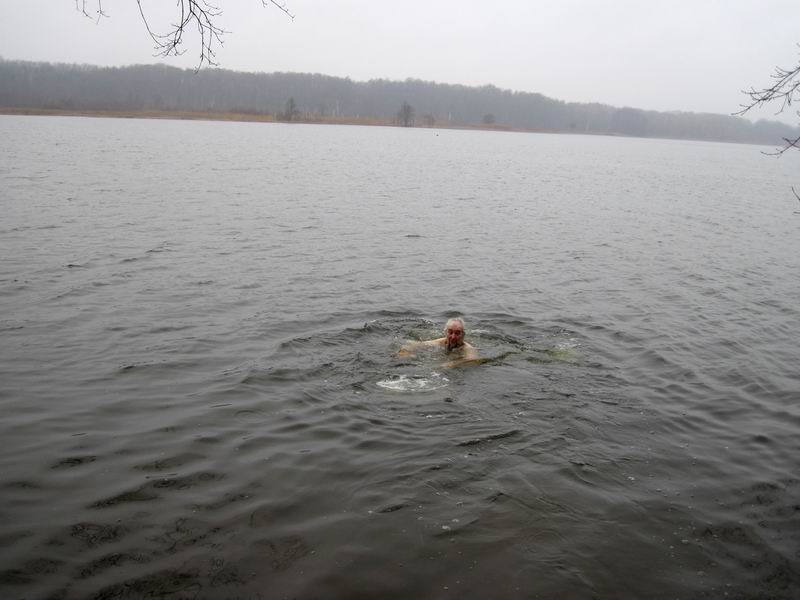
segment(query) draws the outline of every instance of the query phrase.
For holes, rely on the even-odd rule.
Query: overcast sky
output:
[[[676,110],[730,114],[743,101],[742,88],[767,84],[775,66],[794,66],[800,59],[800,0],[498,0],[488,1],[456,0],[284,0],[295,17],[293,21],[273,6],[262,7],[261,0],[211,0],[223,10],[217,23],[229,32],[216,57],[222,68],[262,72],[285,71],[321,73],[360,80],[413,78],[470,85],[493,84],[502,88],[539,93],[566,101],[591,102],[658,110]],[[7,59],[114,65],[162,62],[181,67],[196,67],[199,47],[194,36],[186,39],[187,54],[179,58],[153,58],[153,45],[141,20],[135,0],[103,0],[102,5],[109,16],[96,23],[76,12],[74,0],[3,0],[0,27],[0,56]],[[142,0],[152,30],[166,31],[177,16],[176,0]],[[797,124],[797,114],[772,117],[774,109],[755,114]],[[96,12],[97,0],[86,0],[89,12]]]

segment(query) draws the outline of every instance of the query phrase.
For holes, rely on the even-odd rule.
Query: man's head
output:
[[[464,345],[465,331],[465,325],[463,319],[459,318],[451,318],[446,322],[444,329],[444,335],[446,339],[446,348],[448,352],[460,347]]]

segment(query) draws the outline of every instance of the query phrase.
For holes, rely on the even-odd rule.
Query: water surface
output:
[[[676,141],[417,129],[0,116],[0,252],[0,437],[0,589],[5,598],[174,598],[553,598],[792,598],[800,595],[799,328],[800,216],[789,187],[797,184],[798,156],[768,159],[754,146]],[[469,339],[489,361],[477,367],[445,370],[442,356],[394,357],[403,340],[434,337],[453,314],[465,315]]]

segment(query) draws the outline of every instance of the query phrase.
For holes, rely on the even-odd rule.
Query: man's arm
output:
[[[439,339],[424,341],[406,341],[401,348],[396,354],[395,356],[402,358],[405,357],[413,357],[416,351],[425,348],[440,346],[445,342],[445,338],[439,338]]]

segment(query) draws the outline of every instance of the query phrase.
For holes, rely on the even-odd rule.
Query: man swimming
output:
[[[471,361],[479,360],[477,351],[472,345],[465,341],[465,325],[463,319],[459,317],[448,319],[443,331],[444,337],[426,341],[412,341],[405,343],[396,356],[401,357],[407,357],[414,356],[414,350],[442,348],[448,355],[452,355],[454,360],[449,362],[444,366],[453,367]]]

